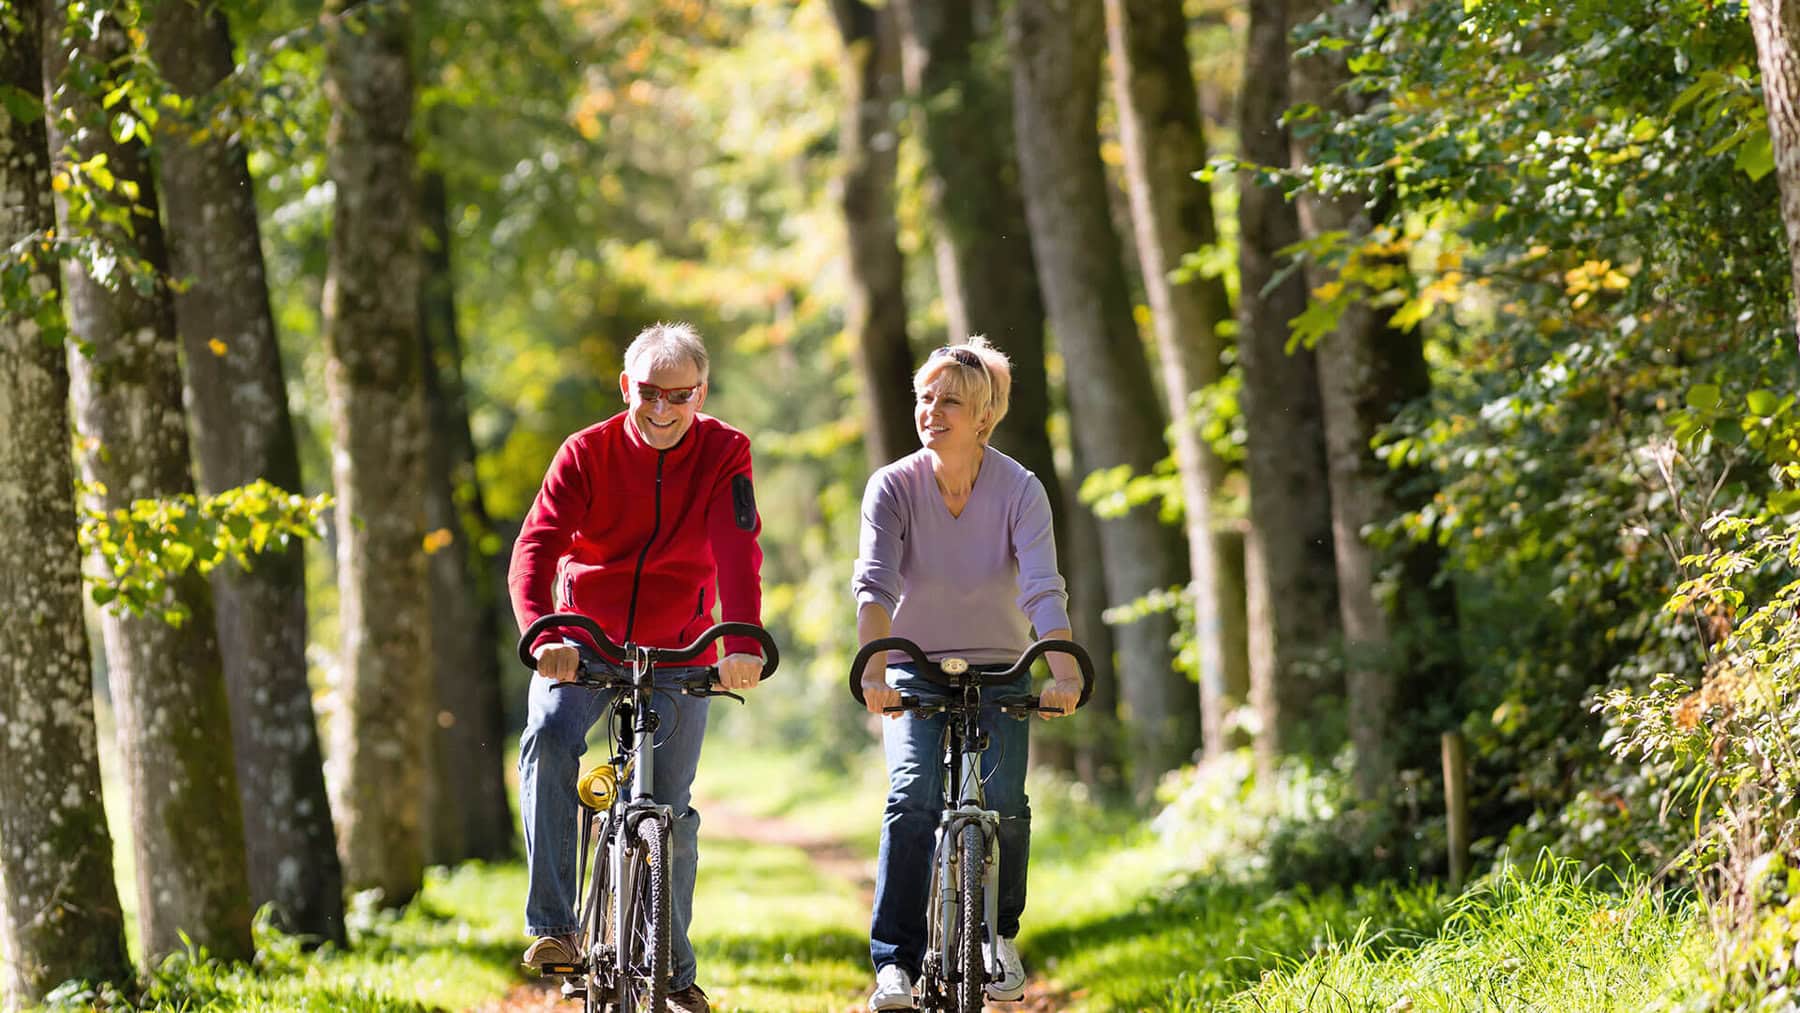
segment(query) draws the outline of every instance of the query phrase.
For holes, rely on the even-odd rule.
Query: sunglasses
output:
[[[979,370],[986,374],[985,365],[979,356],[973,351],[965,347],[957,346],[942,346],[933,350],[928,359],[934,359],[946,356],[961,365]]]
[[[636,385],[638,399],[645,403],[652,403],[659,399],[665,400],[669,405],[685,405],[695,397],[702,384],[676,388],[664,388],[651,383],[639,381]]]

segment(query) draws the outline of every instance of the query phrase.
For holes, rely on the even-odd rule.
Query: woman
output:
[[[1009,360],[979,336],[936,350],[913,377],[920,451],[875,472],[864,491],[859,553],[853,576],[860,644],[893,634],[913,639],[932,660],[954,655],[978,666],[1009,667],[1030,642],[1033,627],[1040,637],[1069,638],[1066,588],[1057,568],[1049,501],[1037,477],[988,443],[994,429],[1007,411],[1011,381]],[[892,715],[883,728],[890,787],[882,828],[870,950],[877,975],[870,1010],[910,1009],[926,942],[926,909],[934,832],[942,806],[938,752],[946,718]],[[997,966],[990,969],[989,998],[1005,1001],[1022,996],[1025,974],[1014,942],[1025,901],[1031,815],[1024,789],[1028,735],[1025,721],[991,712],[983,718],[992,744],[983,756],[986,803],[1001,815]],[[867,707],[878,715],[906,694],[927,697],[936,691],[906,664],[889,667],[879,654],[861,676]],[[1049,655],[1054,682],[1041,696],[1043,706],[1072,712],[1079,698],[1081,677],[1071,657]],[[990,695],[1017,695],[1029,677],[1017,685],[987,688]]]

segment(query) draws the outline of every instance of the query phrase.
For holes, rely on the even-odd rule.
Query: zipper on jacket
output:
[[[652,530],[640,552],[634,572],[624,643],[631,643],[635,622],[635,609],[638,597],[642,573],[647,556],[660,530],[660,506],[663,466],[667,451],[658,450],[658,455],[655,482],[653,525]]]

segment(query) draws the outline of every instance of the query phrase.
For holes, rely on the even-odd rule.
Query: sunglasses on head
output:
[[[935,359],[941,357],[948,357],[959,364],[986,372],[985,364],[975,352],[968,348],[960,346],[942,346],[933,350],[928,358]]]
[[[671,405],[685,405],[695,397],[702,384],[676,388],[664,388],[648,382],[636,381],[637,398],[644,403],[652,403],[660,398]]]

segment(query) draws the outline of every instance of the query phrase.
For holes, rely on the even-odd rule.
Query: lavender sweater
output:
[[[922,450],[878,470],[868,481],[862,503],[859,548],[851,585],[859,607],[867,602],[883,606],[892,618],[892,632],[917,642],[933,660],[953,655],[977,664],[1013,662],[1030,642],[1033,627],[1040,634],[1069,626],[1065,581],[1058,572],[1049,501],[1038,478],[1014,460],[989,446],[962,514],[952,517],[936,485],[929,453]]]

